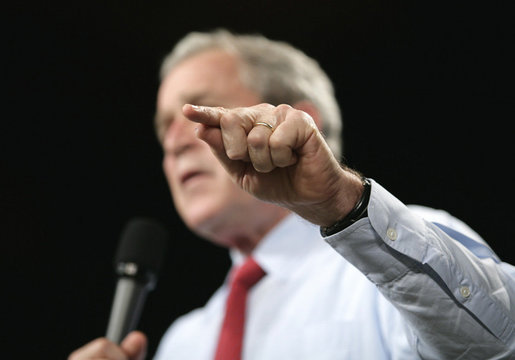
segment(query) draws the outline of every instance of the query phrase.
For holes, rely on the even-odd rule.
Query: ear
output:
[[[319,130],[323,129],[322,128],[322,119],[319,111],[317,107],[311,102],[307,100],[302,100],[292,105],[293,108],[303,111],[309,114],[314,120]]]

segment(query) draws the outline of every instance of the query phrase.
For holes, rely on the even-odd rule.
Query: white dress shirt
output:
[[[444,212],[416,206],[408,208],[373,180],[367,218],[322,241],[318,227],[292,214],[269,233],[253,252],[253,256],[267,274],[249,293],[242,358],[246,360],[295,360],[354,359],[358,360],[405,359],[515,359],[515,267],[500,262],[480,237],[463,223]],[[155,360],[177,360],[182,359],[211,360],[215,351],[228,291],[227,282],[215,293],[204,307],[193,311],[175,321],[162,338]],[[234,250],[230,252],[235,266],[243,262],[243,256]],[[478,256],[469,251],[462,243],[474,250]],[[449,237],[445,231],[452,234],[458,241]]]

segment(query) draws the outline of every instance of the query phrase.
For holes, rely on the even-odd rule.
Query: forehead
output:
[[[232,97],[239,93],[244,87],[240,79],[240,62],[236,57],[221,50],[207,50],[187,58],[174,67],[164,79],[160,87],[158,95],[158,108],[166,107],[167,104],[172,105],[181,105],[187,102],[199,102],[198,97]]]

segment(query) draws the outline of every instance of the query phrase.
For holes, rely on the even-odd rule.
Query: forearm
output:
[[[368,213],[369,217],[361,220],[352,226],[333,236],[327,238],[328,242],[343,256],[365,274],[400,311],[414,331],[417,349],[424,358],[456,358],[471,351],[467,358],[485,358],[511,350],[515,352],[515,320],[514,307],[515,290],[514,280],[505,274],[499,265],[490,260],[481,260],[437,228],[416,215],[377,184],[373,183]]]

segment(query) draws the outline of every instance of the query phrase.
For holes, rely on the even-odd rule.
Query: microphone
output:
[[[169,235],[166,229],[159,223],[154,220],[143,218],[135,218],[127,223],[122,233],[114,261],[115,271],[119,277],[116,288],[107,329],[106,337],[113,342],[119,344],[128,333],[136,328],[148,292],[154,289],[157,281],[157,275],[162,263]]]

